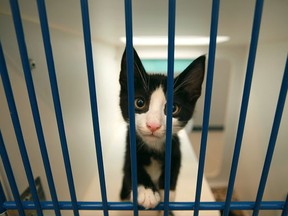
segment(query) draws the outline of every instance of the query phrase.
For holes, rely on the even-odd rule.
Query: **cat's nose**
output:
[[[156,123],[147,123],[146,125],[149,130],[153,133],[159,129],[160,129],[161,125],[162,124]]]

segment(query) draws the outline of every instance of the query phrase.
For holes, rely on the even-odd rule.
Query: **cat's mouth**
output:
[[[145,134],[144,136],[150,137],[161,138],[163,136],[160,136],[154,133],[150,133],[152,134]]]
[[[154,132],[149,131],[142,128],[137,127],[136,129],[137,133],[145,144],[149,146],[150,148],[161,151],[163,150],[163,145],[165,142],[166,135],[165,137],[166,132],[165,129],[158,130]]]
[[[155,139],[155,140],[159,139],[163,139],[165,137],[165,133],[157,132],[149,132],[151,133],[147,132],[140,132],[141,136],[144,138],[151,139]]]
[[[137,133],[145,143],[149,145],[149,144],[153,144],[157,143],[159,144],[165,142],[166,135],[165,137],[166,132],[164,128],[153,132],[145,128],[137,127],[136,126],[136,131]]]

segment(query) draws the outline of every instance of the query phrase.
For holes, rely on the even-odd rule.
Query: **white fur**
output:
[[[155,160],[152,158],[151,159],[151,164],[148,166],[146,166],[144,167],[146,171],[149,175],[151,179],[155,185],[158,185],[158,181],[161,174],[161,170],[162,164],[159,163],[159,161]]]
[[[135,118],[136,122],[136,131],[147,145],[152,148],[158,150],[164,150],[164,145],[166,138],[166,116],[164,112],[165,107],[166,103],[166,98],[162,86],[158,87],[151,95],[148,111],[146,113],[136,114]],[[173,133],[177,133],[180,129],[178,120],[175,118],[172,119],[173,129]],[[147,126],[149,124],[155,124],[161,127],[153,133],[150,130]]]
[[[145,189],[146,188],[142,185],[139,185],[138,188],[138,196],[137,201],[138,199],[138,204],[142,206],[146,209],[154,208],[155,207],[159,204],[160,200],[161,200],[160,195],[157,191],[155,192],[151,191],[153,190],[149,188]],[[131,194],[131,201],[133,201],[132,191]]]

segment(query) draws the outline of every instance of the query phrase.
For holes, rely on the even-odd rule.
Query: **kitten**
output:
[[[156,207],[160,201],[164,201],[165,152],[166,126],[166,101],[167,79],[166,75],[156,74],[147,74],[136,51],[134,49],[134,60],[135,110],[136,137],[137,159],[138,185],[138,204],[142,206],[146,209]],[[205,56],[201,56],[195,60],[178,76],[174,80],[174,89],[172,135],[171,173],[170,196],[170,201],[174,201],[176,185],[181,163],[181,159],[180,144],[177,132],[183,128],[191,118],[197,101],[201,94],[201,88],[204,76],[205,66]],[[127,72],[126,57],[126,49],[122,57],[120,77],[119,79],[121,87],[120,94],[120,106],[123,118],[129,124],[128,105]],[[123,182],[120,197],[123,200],[132,199],[131,192],[131,166],[130,155],[129,132],[129,125],[128,126],[124,167],[123,169],[124,173]]]

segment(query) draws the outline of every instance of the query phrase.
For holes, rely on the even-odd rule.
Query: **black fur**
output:
[[[180,107],[180,111],[172,117],[181,121],[181,125],[183,128],[191,118],[194,111],[196,102],[201,94],[201,88],[204,77],[205,65],[205,56],[201,56],[191,63],[179,76],[174,79],[174,104],[176,104]],[[151,149],[136,132],[137,163],[138,181],[138,185],[142,185],[147,188],[157,191],[164,188],[165,164],[165,147],[162,151]],[[140,113],[147,112],[149,108],[149,104],[151,93],[161,85],[165,93],[167,89],[167,78],[165,75],[155,74],[147,74],[136,51],[134,49],[134,76],[135,98],[141,97],[147,101],[147,108],[140,110],[135,109],[135,113]],[[127,72],[126,61],[126,50],[123,54],[121,65],[121,69],[119,81],[121,86],[120,95],[120,106],[123,118],[129,124],[128,107]],[[171,179],[170,190],[175,190],[180,169],[181,163],[180,143],[177,134],[173,134],[172,139],[171,172]],[[126,150],[125,156],[124,169],[123,167],[124,174],[122,188],[120,195],[121,200],[129,199],[131,191],[131,166],[130,155],[129,132],[129,126],[128,126]],[[149,166],[152,158],[161,164],[161,174],[157,185],[155,185],[152,181],[149,175],[144,168],[145,166]],[[162,146],[166,146],[164,142]]]
[[[165,165],[164,160],[165,162],[165,151],[161,152],[152,150],[148,147],[144,145],[143,147],[141,144],[143,142],[140,137],[136,133],[137,152],[137,159],[138,185],[143,185],[147,188],[151,188],[154,192],[161,189],[164,189]],[[172,144],[171,167],[171,176],[170,189],[175,191],[178,175],[180,170],[181,160],[180,143],[177,135],[172,136]],[[122,189],[119,197],[123,200],[130,199],[131,185],[132,185],[131,176],[130,150],[130,144],[127,140],[126,146],[125,160],[124,165],[124,175]],[[151,158],[158,161],[162,164],[162,171],[161,175],[159,179],[159,185],[154,185],[154,184],[145,170],[143,166],[149,166],[151,162]],[[129,131],[126,139],[129,140]]]

